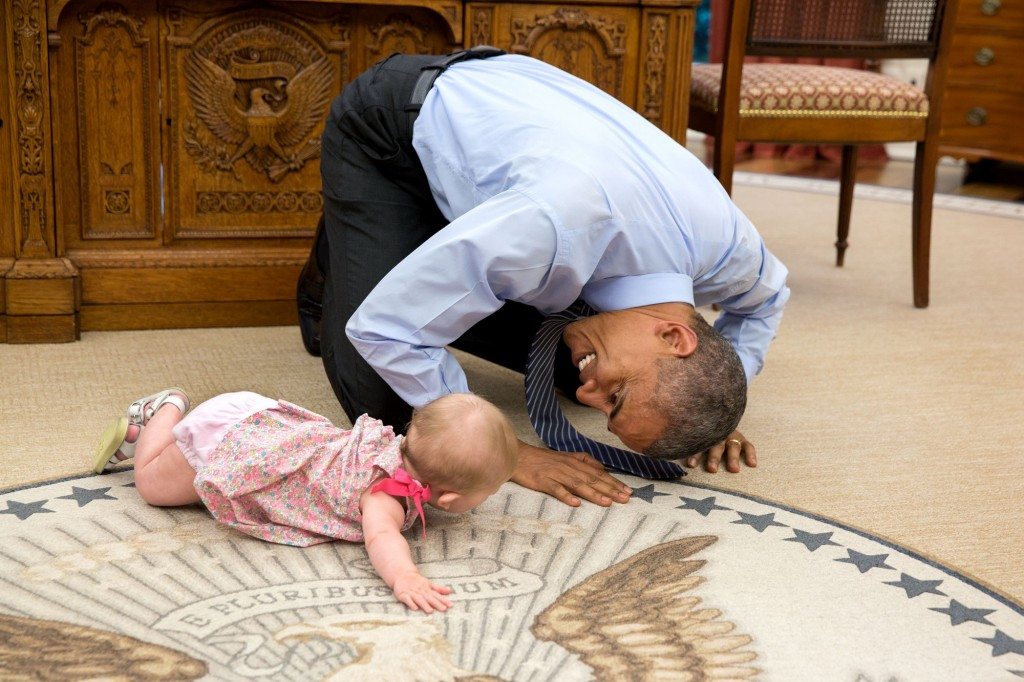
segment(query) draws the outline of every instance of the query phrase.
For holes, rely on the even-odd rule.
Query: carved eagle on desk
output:
[[[248,102],[240,102],[237,95],[239,83],[231,74],[216,63],[197,53],[192,53],[186,61],[185,68],[186,85],[197,116],[219,140],[233,148],[229,153],[217,158],[215,165],[219,170],[233,171],[235,162],[244,157],[256,170],[266,173],[271,180],[276,182],[288,172],[300,169],[308,159],[319,157],[319,140],[309,140],[310,135],[322,118],[331,95],[333,70],[326,57],[315,61],[300,70],[293,77],[273,79],[273,90],[256,84],[248,88]]]

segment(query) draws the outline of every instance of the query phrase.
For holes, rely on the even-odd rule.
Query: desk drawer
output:
[[[950,50],[947,80],[949,86],[963,85],[974,88],[1006,89],[1024,93],[1024,28],[1020,34],[1012,37],[1006,34],[965,31],[955,33]]]
[[[966,147],[977,149],[996,149],[1016,154],[1024,154],[1024,113],[1021,108],[1022,96],[1011,92],[984,91],[963,87],[947,87],[944,96],[940,137],[942,145]]]
[[[957,14],[957,29],[972,27],[1018,33],[1024,28],[1024,0],[961,0]]]

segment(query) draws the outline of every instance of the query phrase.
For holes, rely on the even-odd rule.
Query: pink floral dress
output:
[[[338,539],[363,542],[359,496],[377,479],[393,475],[401,463],[399,448],[402,439],[380,421],[364,415],[358,418],[350,431],[336,427],[327,418],[285,401],[277,401],[277,406],[255,412],[229,428],[206,462],[189,460],[197,470],[194,486],[203,502],[217,520],[260,539],[283,544],[306,546]],[[409,528],[416,519],[416,508],[409,504],[403,529]]]

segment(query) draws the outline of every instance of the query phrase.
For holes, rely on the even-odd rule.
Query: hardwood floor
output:
[[[1024,166],[987,159],[971,164],[944,158],[938,167],[935,192],[1014,202],[1024,202]],[[840,162],[826,159],[737,158],[735,169],[742,171],[828,179],[839,179]],[[862,160],[858,169],[857,182],[867,184],[910,189],[913,175],[913,161],[898,158],[886,160]],[[689,139],[687,148],[710,165],[710,154],[705,148],[703,139]]]

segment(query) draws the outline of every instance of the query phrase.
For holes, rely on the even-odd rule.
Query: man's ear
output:
[[[697,336],[693,328],[686,324],[674,321],[662,320],[655,324],[655,331],[659,339],[669,347],[673,355],[677,357],[687,357],[696,351],[698,344]]]
[[[436,507],[446,511],[450,508],[451,505],[461,497],[460,493],[449,491],[444,491],[431,503]]]

